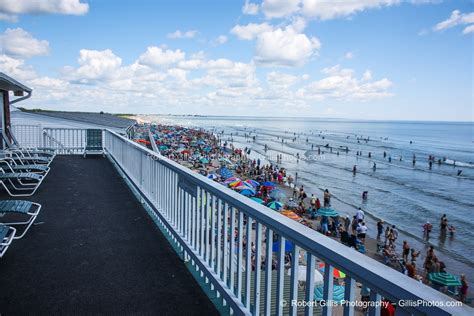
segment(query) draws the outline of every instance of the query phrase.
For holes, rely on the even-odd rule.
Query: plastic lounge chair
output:
[[[86,132],[86,144],[84,150],[83,156],[85,159],[88,154],[99,154],[104,155],[103,143],[102,138],[102,130],[98,129],[87,129]]]
[[[11,226],[20,225],[27,225],[22,234],[13,238],[15,239],[19,239],[23,237],[29,229],[35,220],[39,213],[41,209],[41,205],[30,201],[20,200],[0,200],[0,212],[3,216],[0,219],[0,223]],[[3,218],[7,214],[16,214],[28,216],[30,218],[26,221],[19,221],[15,220],[11,221],[7,221]]]
[[[10,196],[30,196],[34,194],[40,185],[44,178],[44,176],[36,173],[12,173],[7,172],[2,168],[0,168],[0,182],[6,190]],[[17,191],[32,191],[29,193],[13,193],[10,189],[6,183],[10,184],[11,188]]]
[[[6,225],[0,224],[0,259],[5,254],[15,236],[16,232],[16,229],[12,227]]]
[[[18,162],[13,159],[8,158],[2,159],[0,157],[0,167],[2,167],[6,170],[13,172],[11,173],[18,172],[25,172],[38,173],[43,175],[46,176],[50,169],[48,166],[40,164],[22,164],[19,160]]]
[[[52,161],[52,158],[45,157],[39,156],[34,156],[26,155],[22,152],[19,151],[3,150],[1,151],[0,152],[0,158],[3,159],[13,159],[16,163],[21,164],[40,164],[49,166]]]
[[[35,148],[22,148],[17,141],[13,134],[10,132],[13,142],[8,139],[4,133],[0,133],[3,140],[7,146],[7,150],[13,152],[17,153],[23,157],[34,158],[42,157],[52,161],[56,154],[54,149],[49,148],[41,148],[43,149]]]

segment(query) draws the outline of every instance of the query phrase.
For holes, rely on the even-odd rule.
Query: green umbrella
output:
[[[431,273],[428,275],[428,279],[432,282],[443,286],[458,286],[462,285],[458,277],[446,272],[440,272],[438,273]]]
[[[209,162],[210,161],[206,158],[202,158],[201,157],[200,162],[204,164],[208,164]]]
[[[265,202],[261,199],[256,197],[252,197],[250,198],[260,204],[262,204]]]
[[[335,217],[339,215],[334,209],[328,208],[321,208],[317,210],[316,214],[321,216],[334,217]]]

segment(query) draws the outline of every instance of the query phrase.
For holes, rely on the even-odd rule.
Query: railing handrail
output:
[[[119,135],[115,132],[107,129],[107,132],[133,147],[152,157],[181,176],[186,177],[186,180],[198,185],[207,191],[223,199],[230,206],[243,211],[251,217],[286,238],[296,243],[295,244],[331,265],[343,271],[350,277],[357,280],[364,280],[364,284],[371,289],[393,301],[400,299],[414,301],[422,300],[428,302],[456,302],[452,298],[400,273],[396,273],[393,269],[379,262],[317,232],[288,218],[237,193],[213,181],[195,173],[189,169],[166,157],[159,155],[151,150]],[[472,315],[472,309],[464,304],[461,306],[452,307],[446,306],[436,306],[437,315],[450,315],[455,311],[456,315]],[[433,313],[433,306],[406,307],[406,309],[415,313]]]

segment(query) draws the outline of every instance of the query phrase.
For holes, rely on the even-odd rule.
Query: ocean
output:
[[[250,148],[253,156],[276,164],[276,155],[283,154],[283,161],[277,165],[284,167],[292,174],[298,173],[298,185],[304,184],[306,193],[317,195],[321,199],[323,190],[327,188],[333,195],[332,205],[340,214],[352,217],[359,206],[368,214],[369,236],[376,237],[375,223],[378,218],[395,225],[400,232],[399,241],[407,240],[411,246],[424,252],[429,245],[434,245],[440,259],[446,263],[448,271],[457,274],[474,275],[474,229],[474,123],[470,122],[363,121],[338,119],[201,116],[146,116],[147,119],[165,124],[175,124],[204,128],[218,133],[224,131],[223,140],[233,141],[236,146]],[[439,222],[442,214],[447,214],[449,224],[457,228],[454,237],[439,234]],[[434,226],[429,241],[424,240],[422,225],[429,220]],[[428,159],[430,155],[436,157],[430,170]],[[368,191],[368,199],[363,201],[361,197],[363,191]],[[255,135],[257,139],[245,138],[245,134]],[[353,174],[352,169],[355,164],[358,172]],[[413,166],[413,155],[417,157]],[[301,159],[296,159],[298,153]],[[443,162],[438,164],[438,158]]]

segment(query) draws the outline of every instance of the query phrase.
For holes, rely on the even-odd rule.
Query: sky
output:
[[[227,1],[135,0],[0,0],[0,70],[34,89],[33,97],[18,104],[28,108],[74,111],[100,111],[119,113],[318,117],[387,120],[474,121],[473,47],[474,33],[474,1],[386,0],[335,1],[307,0],[231,0]]]

